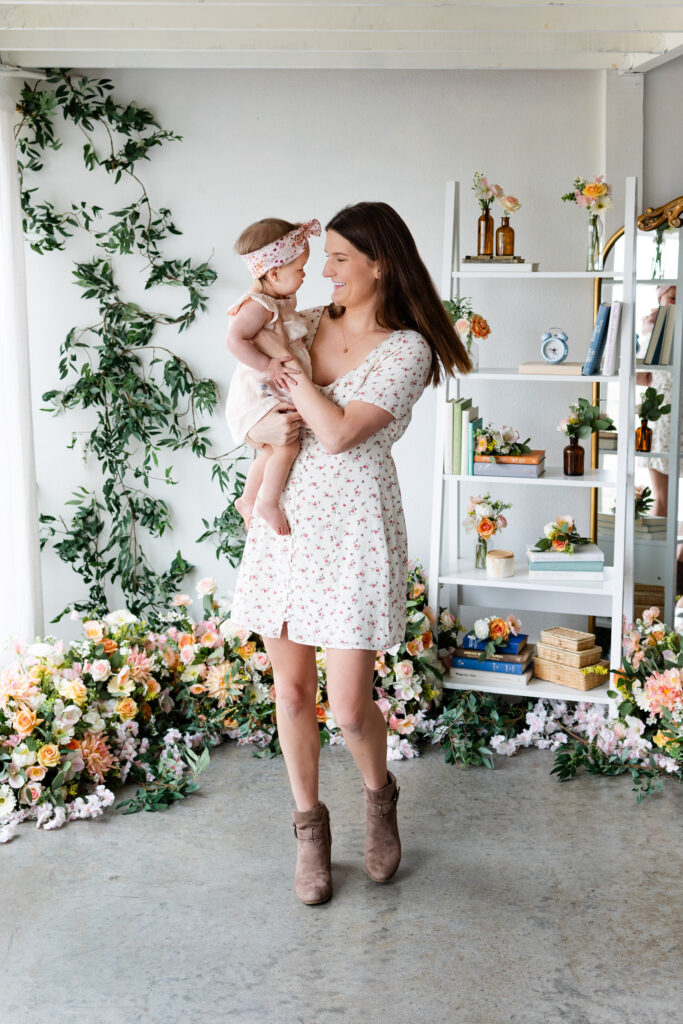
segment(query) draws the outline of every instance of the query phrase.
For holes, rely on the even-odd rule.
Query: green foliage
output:
[[[508,705],[502,702],[496,695],[471,691],[456,691],[444,710],[440,746],[445,749],[445,762],[465,766],[482,766],[493,769],[493,752],[486,746],[491,737],[502,733],[507,739],[515,734],[517,724],[534,705],[531,701]]]
[[[577,404],[570,405],[570,414],[564,432],[570,437],[585,438],[598,431],[615,431],[616,427],[611,417],[602,414],[598,405],[592,405],[586,398],[579,398]]]
[[[96,310],[92,323],[71,329],[60,346],[59,379],[64,384],[43,394],[44,409],[57,415],[74,408],[91,411],[93,428],[71,438],[71,449],[80,440],[83,456],[98,463],[102,485],[93,491],[78,486],[68,504],[76,507],[71,518],[42,514],[42,545],[48,542],[89,588],[87,596],[68,604],[53,622],[73,608],[99,615],[107,609],[107,586],[118,583],[132,612],[151,619],[167,605],[192,565],[178,552],[169,569],[159,571],[143,549],[144,538],[157,539],[173,528],[168,502],[149,493],[152,480],[174,487],[173,466],[160,466],[161,455],[186,449],[212,463],[212,474],[226,500],[226,510],[205,526],[201,539],[217,538],[217,556],[226,554],[234,566],[243,547],[243,527],[232,506],[243,487],[244,477],[232,452],[214,456],[208,428],[199,421],[214,412],[219,397],[215,381],[197,376],[185,360],[157,340],[160,329],[187,330],[207,305],[207,291],[217,277],[209,263],[165,256],[162,246],[170,236],[181,235],[168,208],[154,209],[136,168],[157,147],[181,137],[160,127],[151,113],[135,103],[117,103],[110,80],[74,76],[65,69],[49,70],[46,81],[24,85],[17,109],[21,116],[16,131],[25,235],[38,254],[63,249],[75,231],[86,231],[96,247],[91,259],[74,264],[73,277],[86,307]],[[26,187],[25,176],[42,171],[47,153],[61,147],[56,127],[57,114],[80,129],[84,138],[82,157],[87,171],[104,170],[115,182],[134,184],[138,194],[132,201],[106,214],[102,205],[73,202],[68,211],[58,212],[50,202],[38,202],[36,187]],[[131,257],[142,262],[144,289],[149,291],[162,284],[181,289],[186,296],[176,314],[144,308],[122,295],[112,258]]]
[[[664,393],[658,393],[655,387],[648,386],[643,393],[639,404],[636,411],[639,417],[648,421],[656,421],[663,415],[670,413],[672,405],[664,403]]]
[[[590,774],[614,776],[630,774],[634,784],[632,788],[636,795],[637,802],[641,801],[643,797],[661,791],[663,784],[662,773],[652,757],[647,765],[623,754],[608,755],[599,750],[595,743],[577,738],[573,738],[555,752],[555,762],[550,774],[555,774],[560,781],[567,781],[576,777],[578,771],[582,768]]]
[[[179,775],[177,761],[162,755],[157,762],[152,780],[145,785],[137,789],[135,797],[118,803],[117,807],[125,814],[135,813],[142,810],[154,812],[166,809],[173,803],[182,799],[194,792],[200,787],[197,781],[198,775],[209,767],[210,759],[209,750],[205,747],[199,756],[188,748],[184,749],[184,760],[188,768]]]

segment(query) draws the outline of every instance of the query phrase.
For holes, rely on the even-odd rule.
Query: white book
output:
[[[517,685],[526,686],[533,677],[533,667],[530,667],[520,674],[506,673],[499,673],[488,671],[470,669],[452,668],[447,678],[458,683],[471,683],[474,690],[479,686],[494,687],[504,689],[509,687],[511,682]]]
[[[604,571],[596,570],[570,573],[566,572],[554,572],[550,570],[534,571],[529,568],[528,577],[529,581],[559,581],[566,582],[569,587],[575,584],[583,585],[587,583],[591,583],[600,581],[604,579]]]
[[[545,551],[535,551],[531,546],[527,546],[527,556],[530,563],[554,561],[562,562],[593,561],[600,561],[604,562],[604,553],[595,543],[589,543],[584,545],[576,545],[574,548],[574,553],[570,554],[552,549]]]
[[[619,346],[618,345],[620,320],[622,305],[621,301],[615,300],[611,303],[610,316],[607,331],[607,335],[601,371],[602,375],[607,376],[611,376],[615,375],[617,371]]]

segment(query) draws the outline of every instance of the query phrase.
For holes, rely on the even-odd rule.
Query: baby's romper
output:
[[[271,386],[263,373],[239,362],[231,380],[225,408],[225,416],[235,444],[241,444],[252,427],[273,408],[282,402],[290,402],[289,393]],[[249,292],[242,296],[239,301],[228,309],[228,315],[235,315],[248,299],[257,302],[272,314],[270,321],[264,326],[264,330],[274,330],[279,318],[287,334],[292,353],[301,363],[303,372],[312,378],[312,368],[307,346],[303,340],[307,333],[307,323],[295,309],[295,297],[276,298],[260,293]]]

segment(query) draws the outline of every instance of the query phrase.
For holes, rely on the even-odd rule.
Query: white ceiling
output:
[[[606,69],[641,72],[683,53],[683,3],[667,0],[646,4],[631,0],[481,0],[378,0],[363,4],[348,0],[276,0],[272,2],[221,0],[83,0],[54,2],[0,0],[0,63],[28,67],[63,66],[109,68],[136,67],[213,68]]]

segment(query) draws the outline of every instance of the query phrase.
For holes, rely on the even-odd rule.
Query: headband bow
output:
[[[270,269],[286,265],[294,260],[305,251],[308,245],[308,238],[312,235],[320,236],[321,232],[320,223],[316,218],[308,221],[272,242],[250,253],[241,256],[254,279],[259,279]]]

